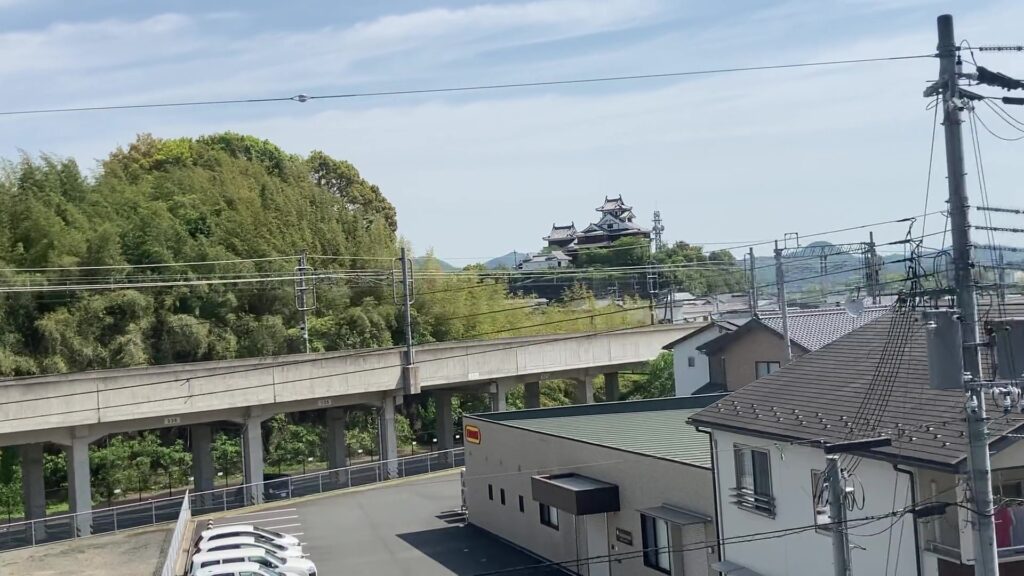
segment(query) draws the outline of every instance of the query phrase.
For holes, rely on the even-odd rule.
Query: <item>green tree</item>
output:
[[[648,399],[674,396],[673,353],[665,351],[661,353],[653,360],[648,363],[646,376],[631,382],[628,388],[622,391],[621,396],[623,400]]]
[[[218,473],[222,473],[226,483],[229,476],[242,473],[242,451],[239,438],[235,436],[230,436],[223,432],[218,432],[215,436],[211,445],[211,452],[215,468]]]

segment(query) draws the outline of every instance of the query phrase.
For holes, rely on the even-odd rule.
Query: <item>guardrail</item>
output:
[[[168,548],[164,564],[162,569],[161,576],[175,576],[178,557],[181,551],[182,540],[191,517],[190,500],[188,492],[186,492],[182,499],[179,515]]]
[[[460,448],[423,454],[268,480],[261,483],[237,485],[203,492],[188,492],[182,495],[70,514],[51,516],[40,519],[0,525],[0,552],[164,523],[174,522],[179,518],[186,497],[191,514],[195,516],[241,508],[258,504],[376,483],[386,480],[418,475],[462,466],[464,461],[464,448]]]

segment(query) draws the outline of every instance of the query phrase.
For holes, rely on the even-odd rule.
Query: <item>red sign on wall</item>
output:
[[[473,444],[480,444],[482,439],[481,433],[480,429],[476,426],[472,425],[466,425],[464,428],[464,436],[466,441]]]

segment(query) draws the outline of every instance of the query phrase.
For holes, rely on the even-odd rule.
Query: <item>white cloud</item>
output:
[[[0,52],[6,55],[0,63],[0,80],[6,75],[30,73],[37,75],[51,74],[56,72],[79,73],[157,59],[179,56],[193,48],[187,43],[180,43],[181,37],[192,29],[192,19],[179,14],[164,14],[136,21],[111,19],[84,23],[56,23],[40,30],[18,31],[0,33]]]
[[[442,256],[481,256],[537,247],[551,220],[585,222],[602,195],[623,193],[645,220],[656,205],[664,214],[670,239],[716,241],[771,237],[792,229],[807,232],[913,214],[921,210],[931,117],[919,94],[937,66],[930,60],[740,74],[555,90],[327,102],[246,108],[4,120],[3,154],[17,145],[93,159],[144,130],[167,137],[231,129],[271,139],[294,153],[318,148],[352,161],[398,205],[401,230],[420,248],[435,245]],[[111,90],[126,86],[147,89],[145,94],[130,90],[131,99],[286,93],[309,78],[337,77],[394,87],[380,78],[400,79],[402,87],[450,82],[450,72],[475,80],[482,69],[463,61],[488,50],[648,23],[660,17],[658,3],[620,1],[614,14],[590,14],[581,3],[558,1],[421,12],[380,18],[360,24],[222,41],[191,19],[180,26],[190,58],[102,74]],[[599,45],[591,50],[497,63],[482,77],[545,78],[663,70],[928,52],[934,45],[934,15],[925,10],[915,15],[915,26],[884,22],[853,30],[839,28],[825,40],[801,38],[801,27],[814,18],[813,10],[795,23],[778,14],[728,18],[713,24],[684,23],[683,32],[663,32],[627,46]],[[957,23],[962,35],[993,41],[1011,37],[1024,8],[1007,3],[968,13]],[[991,144],[985,149],[993,198],[1009,198],[1014,149]],[[82,78],[61,81],[60,90],[82,89],[82,98],[107,98]],[[941,206],[941,176],[933,179],[932,207]],[[749,50],[751,40],[772,46],[771,52]],[[198,49],[210,42],[223,45],[215,54]],[[879,239],[892,240],[904,232],[890,228]]]

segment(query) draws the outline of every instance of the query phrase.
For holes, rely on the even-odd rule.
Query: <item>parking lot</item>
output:
[[[266,509],[217,518],[214,524],[248,523],[298,536],[310,558],[317,564],[319,574],[326,576],[349,574],[448,576],[471,576],[496,570],[535,565],[538,560],[463,522],[458,510],[461,504],[460,480],[458,473],[448,473],[371,488],[340,493]],[[553,574],[553,571],[533,568],[509,573],[514,574]]]

